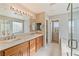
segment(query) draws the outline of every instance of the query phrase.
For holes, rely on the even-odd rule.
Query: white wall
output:
[[[67,55],[67,51],[70,55],[70,50],[68,46],[69,33],[69,22],[68,15],[61,15],[60,18],[60,29],[59,33],[61,41],[62,54],[63,55]]]
[[[49,18],[48,25],[48,43],[51,43],[52,38],[51,35],[52,37],[51,33],[52,35],[51,26],[51,20]]]
[[[18,5],[8,4],[0,4],[0,15],[5,16],[11,17],[14,18],[25,20],[23,19],[26,18],[26,15],[19,15],[15,14],[15,12],[11,10],[10,11],[10,6],[12,6],[18,9],[21,9],[22,11],[22,8],[17,6]],[[24,10],[23,9],[23,11],[24,11]]]
[[[30,21],[29,17],[26,17],[24,20],[24,33],[26,33],[30,32]]]
[[[46,46],[46,35],[48,35],[47,39],[48,37],[48,43],[51,43],[52,38],[51,35],[52,37],[51,33],[52,35],[51,31],[52,33],[51,28],[51,18],[50,20],[47,16],[45,19],[45,44]],[[47,23],[48,27],[48,33],[46,33],[47,30],[46,25],[46,20],[48,20],[48,25]]]

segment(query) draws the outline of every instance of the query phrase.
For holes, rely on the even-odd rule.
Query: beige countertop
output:
[[[41,34],[37,33],[35,34],[24,35],[20,35],[23,36],[19,38],[21,39],[17,39],[12,41],[2,42],[0,42],[0,51],[2,51],[3,50],[11,47],[22,43],[33,39],[37,37],[44,35],[40,33]]]

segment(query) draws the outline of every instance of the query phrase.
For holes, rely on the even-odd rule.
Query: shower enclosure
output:
[[[70,52],[66,54],[69,56],[79,56],[79,4],[77,3],[69,3],[67,10],[68,12],[69,26],[69,33],[68,46],[70,51],[68,51]]]

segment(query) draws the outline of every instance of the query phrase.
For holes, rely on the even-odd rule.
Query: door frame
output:
[[[52,32],[53,32],[52,28],[52,24],[55,22],[58,22],[59,24],[59,20],[52,20],[51,23],[51,28]],[[53,36],[52,38],[53,35],[53,33],[51,33],[52,37],[51,35],[52,39],[51,42],[53,41]],[[58,42],[59,44],[59,40],[60,40],[58,37]],[[58,30],[59,30],[59,29],[58,28]],[[59,34],[58,35],[59,37]]]
[[[46,31],[48,31],[48,27],[47,29],[48,23],[47,24],[48,20],[46,18],[45,22],[45,45],[49,44],[48,43],[47,41],[48,37],[46,37],[48,34]],[[46,25],[47,25],[47,26],[46,27]]]

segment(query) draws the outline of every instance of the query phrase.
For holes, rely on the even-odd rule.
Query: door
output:
[[[52,21],[52,42],[54,42],[58,43],[59,41],[59,21]]]
[[[73,39],[72,42],[72,56],[79,56],[79,4],[77,2],[76,4],[72,4],[72,17],[73,15],[72,23],[73,21],[72,28],[73,26],[72,30],[73,28],[72,33],[71,35],[73,36],[72,39]]]
[[[69,27],[69,35],[68,46],[71,50],[70,53],[71,51],[70,55],[73,56],[79,56],[79,4],[77,3],[73,4],[70,4],[69,10],[70,8],[70,14]]]

